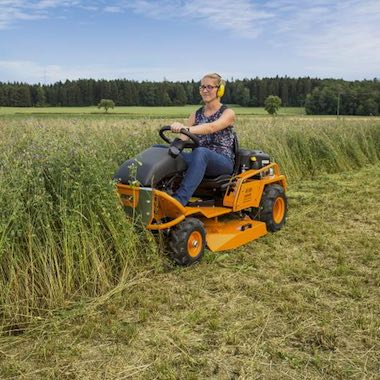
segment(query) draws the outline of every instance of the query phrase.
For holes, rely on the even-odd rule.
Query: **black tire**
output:
[[[259,220],[266,223],[267,230],[271,232],[276,232],[280,230],[284,225],[286,221],[287,210],[288,206],[288,202],[283,187],[277,184],[272,184],[265,187],[260,204],[259,209],[255,216]]]
[[[177,264],[184,266],[188,266],[200,261],[204,253],[205,245],[205,231],[202,222],[194,218],[187,218],[176,226],[170,231],[169,240],[170,255]]]

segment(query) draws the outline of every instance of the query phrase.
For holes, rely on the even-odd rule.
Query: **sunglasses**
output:
[[[199,85],[199,90],[201,91],[205,90],[210,91],[215,88],[217,88],[220,86],[205,85],[201,85],[200,87]]]

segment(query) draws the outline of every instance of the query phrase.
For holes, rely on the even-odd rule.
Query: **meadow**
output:
[[[159,140],[157,129],[188,113],[178,108],[147,117],[134,111],[125,116],[61,113],[54,115],[0,111],[0,322],[0,379],[11,379],[310,379],[377,379],[380,369],[379,254],[380,118],[312,117],[288,114],[274,118],[263,115],[251,115],[241,108],[236,128],[241,146],[261,149],[271,154],[288,178],[289,216],[284,229],[233,251],[214,253],[207,251],[201,264],[188,268],[177,268],[167,257],[162,248],[148,232],[134,229],[126,218],[119,204],[111,178],[117,167],[126,159]]]
[[[156,107],[128,106],[123,107],[119,106],[109,110],[107,116],[135,118],[154,118],[177,117],[186,118],[190,113],[195,111],[200,106],[194,105],[188,105],[186,106]],[[91,115],[98,117],[105,113],[104,109],[99,109],[95,106],[89,107],[0,107],[0,117],[8,115],[19,116],[25,117],[27,115],[39,116],[40,117],[47,116],[51,117],[56,116],[60,117],[72,115],[77,117],[82,115],[88,117]],[[263,107],[243,107],[236,105],[232,106],[237,115],[256,115],[267,116],[268,114]],[[303,107],[288,107],[279,109],[279,115],[286,116],[304,115],[305,111]]]

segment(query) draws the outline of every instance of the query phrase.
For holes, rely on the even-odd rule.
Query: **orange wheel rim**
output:
[[[202,247],[203,240],[202,235],[199,231],[193,231],[190,235],[188,239],[188,243],[187,245],[189,256],[194,257],[198,256],[201,251]]]
[[[278,197],[275,202],[273,208],[273,219],[276,224],[280,224],[282,221],[284,217],[285,211],[285,202],[283,198],[279,197]]]

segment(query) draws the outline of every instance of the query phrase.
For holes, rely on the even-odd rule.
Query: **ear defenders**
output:
[[[222,83],[221,83],[218,88],[217,93],[217,97],[221,98],[224,94],[225,90],[225,85]]]
[[[223,81],[222,76],[217,73],[214,73],[214,75],[218,76],[220,85],[219,83],[217,94],[217,97],[220,98],[224,95],[225,91],[225,87],[224,80]]]

